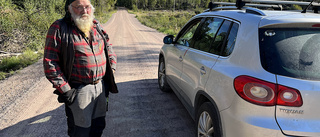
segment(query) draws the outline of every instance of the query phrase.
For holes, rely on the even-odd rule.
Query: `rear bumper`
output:
[[[264,137],[268,136],[273,137],[285,137],[278,125],[275,119],[275,106],[260,106],[249,103],[239,98],[234,101],[231,106],[227,109],[220,111],[221,120],[223,132],[223,137]]]

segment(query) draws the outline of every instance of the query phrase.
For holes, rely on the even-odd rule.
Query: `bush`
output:
[[[0,0],[0,35],[2,32],[3,37],[5,37],[1,43],[0,50],[5,50],[16,49],[21,48],[12,52],[21,52],[27,48],[37,51],[38,50],[42,50],[44,46],[44,41],[47,30],[53,21],[57,19],[62,17],[62,11],[56,12],[57,9],[62,10],[56,7],[65,6],[59,5],[64,3],[63,0],[41,1],[43,0],[23,0],[25,1],[17,0]],[[5,49],[2,47],[6,47]]]
[[[13,37],[11,34],[14,29],[18,29],[20,28],[16,28],[22,25],[19,25],[23,23],[23,14],[15,9],[18,8],[14,5],[13,5],[11,0],[0,0],[0,33],[4,33],[9,37]]]
[[[132,9],[134,12],[138,12],[138,9],[136,5],[132,5]]]

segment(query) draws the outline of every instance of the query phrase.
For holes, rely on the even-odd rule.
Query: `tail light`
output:
[[[313,25],[311,26],[313,27],[320,27],[320,24],[315,24]]]
[[[284,86],[269,82],[258,79],[248,76],[238,76],[234,81],[234,87],[239,96],[245,100],[254,104],[265,106],[272,106],[276,105],[291,106],[298,107],[302,106],[303,103],[301,95],[299,91],[295,89]]]

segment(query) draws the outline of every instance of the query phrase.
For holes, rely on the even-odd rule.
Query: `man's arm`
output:
[[[100,24],[98,24],[99,26],[97,27],[101,28],[102,32],[105,37],[107,43],[106,47],[107,46],[108,53],[110,61],[111,68],[112,68],[114,72],[116,69],[117,60],[117,56],[113,49],[112,44],[109,43],[109,37],[105,30],[100,26]]]
[[[58,21],[57,21],[51,25],[49,29],[47,34],[44,52],[44,57],[43,62],[45,75],[49,81],[53,84],[53,87],[57,89],[60,93],[64,93],[70,90],[71,89],[65,77],[62,72],[61,68],[59,65],[60,60],[59,59],[59,55],[61,47],[61,40],[60,27]]]
[[[112,47],[112,44],[109,43],[109,37],[105,30],[102,27],[98,20],[94,20],[94,22],[97,26],[97,29],[100,34],[104,36],[102,37],[104,37],[106,41],[105,40],[106,45],[104,46],[107,46],[107,49],[110,62],[110,65],[114,73],[115,69],[116,71],[117,57]]]
[[[111,68],[115,71],[116,70],[117,58],[117,57],[112,47],[112,44],[109,44],[109,37],[107,40],[107,45],[108,43],[107,48],[110,61]]]

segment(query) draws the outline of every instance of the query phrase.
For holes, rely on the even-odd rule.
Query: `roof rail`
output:
[[[296,1],[278,0],[237,0],[236,3],[222,2],[210,2],[209,5],[209,10],[212,10],[220,5],[232,6],[236,6],[238,8],[236,9],[241,9],[245,6],[260,8],[271,8],[275,10],[283,10],[282,5],[298,5],[303,6],[305,7],[301,13],[306,13],[306,11],[310,8],[315,12],[313,13],[318,13],[318,11],[320,8],[320,4],[319,2],[320,0],[311,0],[310,2]],[[217,8],[220,9],[221,11],[221,8]],[[315,2],[316,1],[318,2]]]
[[[256,14],[257,15],[266,16],[266,14],[260,10],[255,8],[247,7],[245,7],[241,8],[246,10],[246,13]],[[211,10],[207,10],[203,12],[206,12],[210,11],[225,10],[234,10],[239,9],[235,6],[225,6],[223,7],[217,7]]]
[[[275,10],[280,10],[284,9],[282,7],[282,5],[275,5],[261,4],[256,4],[252,3],[251,5],[250,3],[245,5],[251,7],[267,8],[271,8]],[[224,2],[215,2],[213,3],[215,6],[220,5],[235,6],[236,6],[236,3]]]

